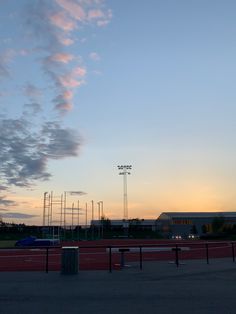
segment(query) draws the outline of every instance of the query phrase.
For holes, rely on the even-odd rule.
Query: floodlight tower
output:
[[[127,186],[127,175],[129,175],[131,174],[129,170],[133,169],[132,168],[132,165],[118,165],[118,170],[122,172],[119,172],[119,175],[123,175],[123,185],[124,193],[123,198],[124,216],[124,220],[128,220],[128,203]]]

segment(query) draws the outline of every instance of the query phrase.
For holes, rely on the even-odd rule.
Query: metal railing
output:
[[[114,260],[119,260],[120,269],[125,267],[125,259],[132,255],[140,270],[142,270],[147,253],[152,253],[155,258],[153,256],[153,261],[160,260],[160,256],[165,255],[169,258],[161,260],[167,260],[172,258],[174,264],[179,268],[181,259],[200,259],[205,260],[208,265],[211,259],[219,257],[230,257],[234,263],[235,261],[235,249],[236,241],[221,241],[217,242],[209,241],[198,241],[194,242],[182,241],[178,242],[139,244],[135,243],[104,245],[88,245],[81,243],[81,245],[75,242],[74,245],[78,246],[81,257],[87,255],[92,249],[94,255],[99,254],[106,254],[105,256],[104,269],[106,269],[111,273],[115,268],[113,264]],[[34,257],[37,262],[37,255],[40,265],[37,270],[42,270],[47,273],[50,271],[60,270],[61,246],[50,246],[40,247],[33,246],[29,247],[11,247],[0,248],[0,271],[9,270],[16,270],[20,268],[20,265],[17,269],[17,260],[22,261],[31,255],[33,264]],[[31,264],[27,264],[21,269],[28,270],[34,270],[33,266],[26,267]],[[54,265],[49,264],[50,256],[53,260]],[[12,269],[10,269],[6,263],[12,263]],[[19,254],[19,252],[24,252],[26,255]],[[159,253],[159,255],[154,255],[155,251]],[[80,258],[79,264],[83,258]],[[30,263],[30,258],[28,262]]]

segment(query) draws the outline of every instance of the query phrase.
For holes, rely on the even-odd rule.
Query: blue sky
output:
[[[0,119],[2,150],[0,154],[1,166],[0,215],[28,223],[41,223],[43,192],[52,190],[57,194],[72,190],[80,190],[88,193],[80,198],[82,206],[87,202],[103,200],[105,214],[111,218],[123,218],[122,179],[118,174],[117,164],[133,164],[133,169],[128,181],[129,218],[155,218],[163,211],[234,211],[236,207],[234,192],[236,173],[235,160],[236,154],[235,143],[235,67],[236,39],[235,1],[157,0],[106,0],[55,0],[51,1],[23,0],[1,1],[0,58],[0,102],[1,114]]]

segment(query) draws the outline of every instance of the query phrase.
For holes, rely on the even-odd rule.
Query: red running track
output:
[[[120,269],[121,254],[113,249],[123,247],[136,248],[136,252],[125,252],[125,263],[135,263],[139,266],[139,247],[142,246],[142,259],[144,264],[147,261],[175,261],[175,253],[171,250],[177,245],[182,249],[179,253],[179,260],[192,259],[206,259],[206,245],[208,242],[209,255],[209,259],[216,258],[233,257],[232,242],[214,242],[192,241],[188,241],[150,240],[134,240],[125,239],[121,240],[109,240],[89,241],[71,242],[63,243],[63,246],[79,246],[79,270],[102,270],[109,269],[109,250],[107,247],[112,246],[112,269]],[[45,271],[46,267],[46,249],[42,248],[26,248],[22,249],[12,248],[10,249],[0,249],[0,271]],[[48,256],[48,271],[60,271],[61,267],[61,248],[50,248]],[[162,251],[152,251],[154,249],[158,248]],[[146,251],[151,250],[151,253]]]

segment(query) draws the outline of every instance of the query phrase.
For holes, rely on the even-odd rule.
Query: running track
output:
[[[157,240],[136,240],[125,239],[121,240],[110,240],[88,241],[72,242],[62,243],[62,246],[79,246],[79,270],[102,270],[109,269],[109,251],[107,247],[112,246],[112,270],[120,269],[120,263],[121,257],[119,252],[117,252],[117,248],[126,247],[133,248],[136,246],[143,246],[142,251],[142,255],[144,266],[146,261],[175,261],[175,252],[171,251],[176,244],[183,249],[179,253],[180,260],[191,259],[206,259],[206,243],[208,243],[209,253],[209,259],[215,258],[232,257],[235,249],[236,243],[234,243],[232,248],[232,242],[215,242],[193,241],[181,241]],[[46,259],[46,249],[40,248],[12,249],[0,249],[0,271],[45,271]],[[60,271],[61,267],[61,248],[49,248],[48,271]],[[139,247],[133,250],[135,252],[125,252],[125,262],[139,263]],[[160,251],[153,251],[159,247]]]

